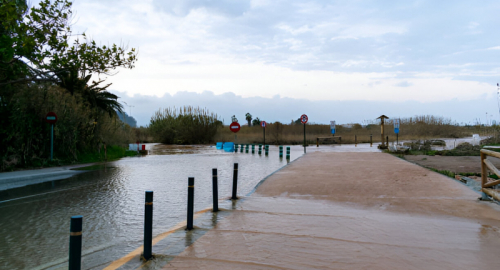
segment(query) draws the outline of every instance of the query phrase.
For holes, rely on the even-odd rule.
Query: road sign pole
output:
[[[265,127],[263,127],[263,145],[265,145]]]
[[[397,145],[399,145],[398,138],[398,133],[396,134],[397,136]]]
[[[51,124],[51,147],[50,152],[51,150],[50,155],[50,161],[54,160],[53,159],[53,134],[54,124]]]
[[[304,153],[306,153],[306,125],[304,122]]]

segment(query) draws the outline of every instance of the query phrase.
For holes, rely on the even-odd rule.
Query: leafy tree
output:
[[[252,116],[250,113],[246,113],[245,117],[248,123],[248,126],[251,126]]]
[[[260,126],[261,122],[261,121],[257,116],[254,120],[253,118],[252,125],[255,126]]]
[[[70,23],[72,14],[71,7],[72,3],[65,0],[56,0],[52,3],[48,0],[43,0],[38,7],[33,7],[27,15],[23,16],[27,9],[27,5],[20,0],[0,0],[0,17],[2,21],[3,32],[0,41],[0,49],[1,59],[0,68],[4,70],[11,70],[10,75],[0,77],[0,85],[4,85],[24,82],[47,81],[55,82],[59,84],[68,84],[67,80],[74,80],[75,75],[81,78],[91,75],[98,75],[102,74],[111,75],[118,67],[133,68],[136,61],[136,53],[134,47],[129,51],[122,47],[115,44],[111,46],[98,46],[94,40],[88,39],[84,32],[74,40],[69,39],[75,35],[71,32]],[[72,93],[75,91],[69,87],[65,87]]]
[[[84,34],[73,34],[70,25],[72,16],[71,3],[67,0],[42,0],[39,5],[29,10],[25,0],[0,0],[0,127],[0,145],[10,145],[8,149],[0,150],[0,155],[4,169],[12,165],[4,166],[5,162],[9,164],[28,164],[46,155],[48,138],[47,133],[48,125],[42,120],[48,111],[55,111],[59,117],[58,123],[55,128],[56,142],[62,154],[70,154],[76,159],[79,152],[88,148],[93,148],[99,141],[124,135],[126,128],[117,124],[115,111],[122,111],[122,105],[117,101],[118,97],[106,90],[111,84],[102,86],[103,80],[91,81],[91,77],[97,78],[101,75],[114,75],[118,67],[133,68],[137,59],[136,49],[128,50],[121,45],[101,46]]]
[[[27,9],[26,1],[14,0],[0,0],[1,6],[0,14],[4,31],[0,39],[0,61],[0,69],[7,71],[5,76],[0,76],[0,86],[9,86],[14,84],[47,81],[55,83],[66,89],[72,94],[78,91],[91,106],[113,115],[115,110],[122,112],[122,105],[117,101],[118,97],[105,89],[111,85],[99,86],[104,80],[89,82],[93,75],[114,75],[113,71],[119,67],[133,68],[136,60],[136,53],[134,48],[127,52],[125,48],[116,45],[108,46],[98,46],[94,40],[88,39],[84,32],[71,42],[70,37],[74,36],[70,27],[70,22],[72,14],[71,7],[72,3],[65,0],[56,0],[52,3],[48,0],[42,1],[38,7],[33,7],[29,13],[23,17]],[[8,102],[12,96],[14,87],[4,87],[0,93],[1,100]]]

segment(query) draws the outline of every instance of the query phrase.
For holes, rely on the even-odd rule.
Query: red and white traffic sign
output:
[[[261,121],[261,125],[264,129],[266,127],[267,123],[265,121]]]
[[[301,118],[301,123],[306,124],[308,122],[308,118],[306,114],[302,114],[300,120]]]
[[[49,112],[46,116],[46,117],[45,121],[50,124],[55,124],[57,121],[57,115],[53,112]]]
[[[237,133],[240,129],[241,128],[239,123],[237,122],[232,122],[229,127],[232,132]]]

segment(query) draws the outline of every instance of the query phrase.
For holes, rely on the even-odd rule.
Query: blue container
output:
[[[229,152],[234,152],[234,143],[232,142],[226,142],[225,144],[224,142],[223,149],[224,151]]]
[[[220,150],[224,148],[223,147],[224,143],[222,142],[217,142],[216,145],[216,149]]]

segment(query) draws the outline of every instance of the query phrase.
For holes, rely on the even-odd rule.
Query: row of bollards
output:
[[[71,217],[70,232],[69,259],[69,270],[81,270],[82,237],[83,217],[79,215]],[[153,191],[146,191],[145,194],[144,244],[142,257],[147,261],[153,257],[152,248],[153,208]],[[194,214],[194,177],[188,177],[187,223],[186,229],[191,230],[195,227],[193,226]],[[213,213],[219,211],[218,204],[218,181],[217,170],[215,167],[212,172]],[[232,200],[237,200],[238,163],[234,163],[233,173]],[[267,157],[269,153],[269,145],[265,145],[259,144],[258,153],[260,156],[263,147]],[[290,147],[286,147],[286,159],[290,160]],[[279,146],[279,157],[283,158],[283,146]],[[249,153],[249,146],[247,143],[245,152]],[[255,153],[255,145],[252,145],[252,154]],[[238,146],[236,143],[234,152],[238,152]],[[240,145],[240,152],[243,152],[243,145]]]
[[[235,144],[234,152],[237,153],[239,148],[242,154],[245,148],[245,153],[249,153],[249,150],[250,144],[245,144],[247,145],[240,144],[242,145]],[[261,155],[263,150],[266,156],[270,155],[269,154],[269,145],[265,145],[259,144],[258,147],[258,154]],[[282,158],[283,156],[283,146],[279,145],[279,157]],[[255,144],[251,144],[251,153],[255,155]],[[287,147],[287,153],[286,158],[290,160],[290,147]]]
[[[69,270],[81,270],[82,238],[83,217],[79,215],[71,217],[70,232],[69,257]],[[144,260],[148,260],[153,257],[152,250],[152,246],[153,210],[153,191],[145,191],[144,239],[143,252],[142,256]],[[195,227],[193,226],[194,216],[194,177],[188,177],[187,223],[186,230],[191,230]],[[213,212],[219,211],[218,204],[218,181],[217,170],[215,167],[212,171]],[[232,200],[237,200],[238,163],[234,163],[233,175]]]

